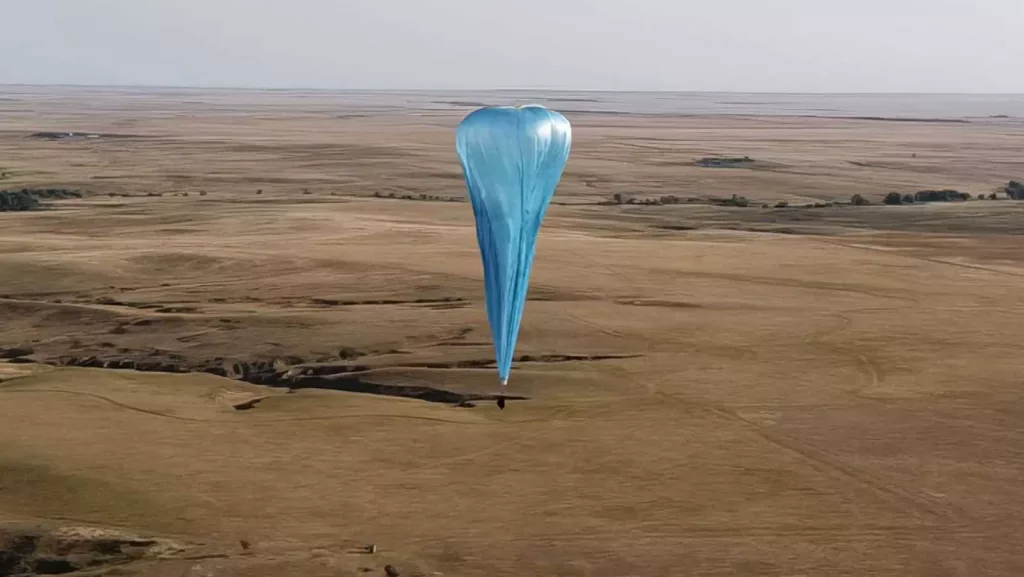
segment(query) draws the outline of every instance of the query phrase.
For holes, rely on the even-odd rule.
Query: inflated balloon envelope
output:
[[[501,386],[507,385],[525,304],[535,251],[537,235],[568,158],[571,144],[571,127],[567,119],[559,113],[538,105],[489,107],[476,110],[464,118],[457,130],[456,144],[468,188],[476,223],[477,238],[483,263],[488,318],[494,343]]]

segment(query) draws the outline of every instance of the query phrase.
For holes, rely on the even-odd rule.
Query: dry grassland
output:
[[[656,117],[576,114],[571,163],[541,235],[530,295],[509,391],[529,398],[500,411],[489,401],[468,408],[410,398],[325,390],[335,379],[489,395],[495,388],[480,266],[468,203],[388,198],[387,194],[463,198],[452,132],[464,111],[421,111],[318,94],[48,92],[32,99],[13,89],[0,100],[0,165],[14,172],[0,187],[65,186],[92,191],[86,199],[49,202],[45,211],[0,214],[0,346],[29,346],[42,364],[0,364],[0,521],[34,525],[99,527],[170,539],[183,549],[103,570],[161,577],[381,574],[390,563],[407,575],[486,576],[1024,576],[1024,360],[1024,203],[997,201],[901,206],[795,208],[806,204],[938,187],[984,192],[1024,174],[1024,132],[1009,124],[898,123],[808,118]],[[225,369],[236,378],[263,362],[280,372],[307,365],[329,374],[296,391],[201,373],[179,374],[60,366],[73,357]],[[613,195],[746,196],[756,207],[598,205]],[[752,169],[707,169],[689,163],[711,154],[750,156],[763,163]],[[71,130],[123,136],[57,141],[27,138],[32,132]],[[782,200],[794,208],[759,208]],[[373,542],[376,556],[355,551]]]

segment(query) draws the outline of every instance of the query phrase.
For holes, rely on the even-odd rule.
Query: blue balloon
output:
[[[487,313],[494,343],[500,381],[503,386],[507,384],[526,299],[538,232],[552,197],[563,173],[571,146],[571,125],[563,115],[538,105],[514,107],[489,107],[476,110],[464,118],[457,130],[456,143],[475,218],[478,243],[483,263]]]

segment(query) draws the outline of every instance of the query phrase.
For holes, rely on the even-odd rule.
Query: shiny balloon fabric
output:
[[[476,110],[464,118],[457,130],[456,143],[475,217],[478,243],[483,263],[488,318],[492,333],[501,385],[507,384],[524,309],[535,251],[537,236],[551,199],[563,173],[571,147],[571,126],[562,114],[537,105],[515,107],[490,107]]]

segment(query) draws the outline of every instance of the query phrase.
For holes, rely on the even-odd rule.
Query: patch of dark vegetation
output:
[[[557,354],[555,355],[522,355],[515,358],[513,362],[528,363],[558,363],[580,361],[595,361],[636,358],[642,355],[569,355]],[[447,362],[422,362],[404,363],[401,368],[453,369],[495,368],[494,359],[475,359]]]
[[[920,202],[962,202],[970,200],[973,198],[972,194],[949,189],[943,190],[927,190],[919,191],[913,194],[903,194],[896,192],[889,192],[883,199],[883,204],[888,205],[914,204]],[[854,199],[851,199],[851,204],[857,205],[871,204],[865,201],[863,204],[859,204],[854,200],[861,195],[855,195]],[[979,200],[985,199],[985,195],[977,195]],[[989,197],[994,199],[994,195]]]
[[[709,203],[720,206],[729,206],[745,208],[749,206],[749,201],[747,198],[733,194],[731,198],[715,198],[709,199]]]
[[[181,363],[157,360],[113,359],[105,359],[95,356],[77,357],[73,356],[58,357],[55,361],[45,363],[60,366],[112,369],[133,370],[145,372],[183,373],[196,372]],[[220,376],[228,376],[225,372]]]
[[[250,410],[256,407],[259,403],[263,401],[266,397],[258,397],[244,402],[233,405],[234,410],[243,411]]]
[[[317,388],[412,398],[433,402],[459,404],[467,401],[494,400],[497,396],[453,392],[441,389],[416,385],[383,384],[367,380],[361,374],[384,368],[411,369],[494,369],[494,359],[475,359],[444,362],[410,362],[384,366],[375,366],[367,364],[340,363],[333,360],[323,364],[315,363],[307,364],[299,357],[287,357],[271,360],[228,362],[221,358],[195,363],[188,363],[183,360],[139,359],[63,356],[51,361],[43,361],[50,365],[181,374],[203,372],[253,384],[291,389]],[[643,355],[584,355],[551,354],[547,355],[522,355],[513,360],[519,363],[556,363],[638,358]],[[364,352],[343,348],[338,353],[338,359],[352,359],[365,356]],[[257,401],[250,406],[235,407],[239,410],[248,410],[256,406]],[[160,351],[153,351],[150,356],[159,356]],[[504,397],[512,401],[516,397]]]
[[[30,194],[40,199],[49,200],[57,200],[73,198],[83,198],[83,193],[79,190],[65,189],[57,188],[35,189],[23,189],[19,192]]]
[[[327,390],[409,398],[427,402],[453,405],[458,407],[471,408],[476,401],[487,401],[502,398],[506,400],[528,400],[528,397],[489,394],[459,393],[444,389],[418,385],[398,385],[373,382],[356,375],[339,374],[335,375],[308,377],[301,377],[288,385],[290,390],[312,389]]]
[[[286,388],[291,391],[303,389],[321,389],[418,399],[422,401],[458,405],[473,401],[496,400],[500,396],[487,394],[459,393],[429,386],[385,384],[371,381],[358,374],[374,370],[372,366],[343,364],[288,367],[279,362],[259,361],[226,364],[216,359],[204,367],[192,367],[181,364],[156,361],[116,360],[104,360],[93,356],[83,358],[73,357],[60,359],[55,365],[115,369],[128,369],[149,372],[182,373],[203,372],[265,386]],[[421,363],[405,365],[401,367],[442,368],[461,368],[464,364],[473,367],[488,365],[494,367],[493,361],[478,361],[465,363]],[[257,398],[235,405],[236,410],[242,411],[254,409],[264,398]],[[526,397],[503,397],[508,400],[526,400]]]
[[[366,353],[355,349],[350,347],[342,347],[338,352],[338,358],[344,360],[353,360],[362,357],[366,356]],[[301,358],[297,361],[301,364]]]
[[[741,168],[748,167],[756,161],[747,156],[742,157],[705,157],[693,162],[697,166],[711,168]]]
[[[724,208],[713,210],[703,207],[692,212],[684,209],[644,209],[625,210],[620,214],[611,214],[616,211],[595,214],[596,218],[621,220],[628,219],[637,226],[649,230],[651,234],[683,234],[692,229],[710,230],[731,229],[765,233],[834,236],[849,232],[876,231],[923,233],[953,233],[969,235],[1021,235],[1019,223],[1024,203],[1003,201],[999,210],[972,211],[946,211],[939,219],[933,211],[911,210],[883,210],[883,194],[869,201],[879,208],[852,206],[851,201],[802,204],[783,201],[773,205],[759,205],[761,209],[738,209]],[[914,194],[904,194],[900,203],[920,208]],[[987,194],[987,199],[997,202],[1008,197],[1000,191]],[[977,201],[973,199],[965,205],[959,202],[947,203],[966,208],[977,202],[990,204],[989,200]]]
[[[661,307],[668,308],[701,308],[701,305],[693,303],[681,301],[673,301],[653,299],[648,300],[619,300],[615,301],[617,304],[631,306]]]
[[[1005,193],[1011,200],[1024,200],[1024,183],[1011,180],[1004,188]]]
[[[360,373],[372,371],[375,367],[368,365],[339,363],[332,361],[326,361],[316,364],[308,364],[300,363],[283,372],[279,377],[286,380],[293,377],[312,376],[320,376],[340,374]]]
[[[61,132],[43,131],[30,134],[28,138],[44,140],[80,140],[106,138],[108,139],[119,138],[141,138],[140,135],[108,133],[74,132]]]
[[[656,197],[641,198],[624,195],[620,193],[615,193],[610,200],[595,203],[602,206],[625,205],[659,206],[683,204],[707,204],[721,206],[738,206],[745,207],[749,205],[749,201],[744,197],[734,195],[730,198],[716,198],[704,199],[689,197],[683,198],[672,195],[664,195]]]
[[[939,191],[920,191],[910,195],[906,195],[898,193],[889,193],[882,199],[882,203],[890,206],[894,206],[904,204],[912,204],[922,202],[965,202],[975,198],[969,193],[964,193],[957,191],[948,189]],[[850,204],[857,206],[866,206],[872,203],[860,195],[854,195],[850,200]],[[985,195],[978,195],[978,200],[983,200]],[[994,199],[996,195],[990,195],[988,198]]]
[[[444,310],[454,310],[468,307],[471,304],[468,302],[452,302],[450,303],[444,303],[430,304],[425,307],[431,310],[443,311]]]
[[[24,188],[19,190],[0,190],[0,212],[30,211],[42,208],[41,200],[57,200],[71,198],[80,198],[84,195],[79,191],[66,189],[31,189]]]
[[[488,341],[466,341],[464,342],[442,342],[436,346],[457,347],[489,347],[493,345]]]
[[[50,575],[65,574],[75,572],[83,568],[80,564],[73,562],[67,558],[57,557],[36,557],[32,562],[32,573],[39,575]]]
[[[36,575],[56,575],[88,570],[96,571],[111,565],[121,565],[153,556],[157,553],[181,548],[170,544],[153,539],[144,539],[111,531],[91,530],[52,531],[39,527],[15,526],[0,526],[0,577],[28,577]]]
[[[945,190],[925,190],[914,193],[914,198],[916,202],[943,202],[966,201],[971,199],[971,194],[947,189]]]
[[[533,302],[582,302],[598,300],[601,298],[593,294],[561,290],[550,287],[542,286],[531,287],[526,300]]]
[[[444,297],[432,299],[428,298],[408,300],[396,299],[349,300],[318,298],[314,298],[310,300],[311,304],[322,306],[361,306],[384,305],[431,305],[461,303],[468,303],[467,299],[460,297]]]
[[[823,208],[829,208],[837,205],[836,203],[830,202],[816,202],[814,203],[807,203],[797,206],[792,207],[795,208],[816,209]],[[766,204],[761,205],[762,210],[772,208],[779,209],[790,208],[790,203],[786,201],[782,201],[775,204],[774,206]]]
[[[330,363],[326,364],[298,365],[286,371],[287,375],[298,376],[319,376],[368,372],[380,367],[374,367],[367,365],[359,365]],[[421,369],[490,369],[496,366],[494,359],[473,359],[453,361],[431,361],[407,362],[396,365],[390,365],[386,368]],[[515,358],[513,362],[526,363],[556,363],[624,359],[637,358],[642,355],[578,355],[553,354],[549,355],[522,355]],[[264,382],[254,384],[270,384]]]
[[[15,347],[0,347],[0,360],[10,360],[28,356],[34,354],[34,350],[29,347],[23,347],[17,346]]]
[[[437,202],[465,202],[467,198],[460,196],[443,196],[431,195],[423,193],[415,194],[400,194],[392,192],[387,193],[375,192],[372,194],[376,198],[381,198],[406,200]]]

